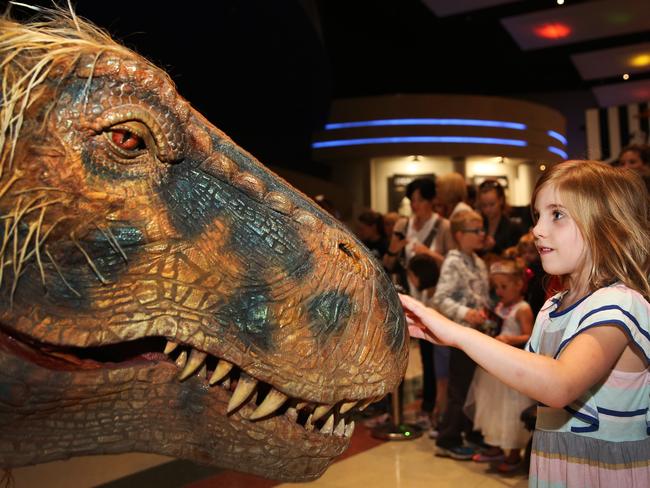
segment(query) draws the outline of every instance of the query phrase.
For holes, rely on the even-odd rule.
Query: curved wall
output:
[[[566,121],[559,112],[541,105],[525,101],[496,97],[461,95],[393,95],[339,100],[334,102],[326,130],[317,133],[312,146],[314,158],[320,161],[381,157],[389,155],[418,154],[469,156],[477,154],[517,158],[553,164],[566,158]]]

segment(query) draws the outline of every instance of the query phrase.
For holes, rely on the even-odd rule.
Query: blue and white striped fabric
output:
[[[635,480],[650,480],[650,373],[647,367],[644,371],[630,372],[612,370],[608,376],[588,390],[583,396],[562,409],[539,405],[531,468],[531,486],[566,486],[584,482],[586,486],[605,486],[600,482],[615,483],[633,474]],[[594,327],[609,325],[620,327],[629,338],[630,343],[645,360],[650,364],[650,304],[638,293],[622,284],[615,284],[596,291],[564,310],[556,311],[562,295],[557,295],[546,302],[539,314],[530,340],[525,349],[557,359],[576,335]],[[629,486],[623,480],[621,486]]]

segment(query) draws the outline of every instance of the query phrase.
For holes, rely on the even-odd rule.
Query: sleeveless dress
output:
[[[520,419],[521,412],[533,404],[533,400],[506,385],[481,367],[477,367],[465,404],[465,412],[474,421],[474,429],[480,430],[487,444],[505,449],[520,449],[525,447],[529,440],[531,434]],[[517,312],[522,308],[531,308],[524,300],[507,307],[499,303],[494,312],[503,319],[501,334],[506,335],[521,335],[521,329],[516,318]]]
[[[590,388],[582,397],[563,408],[553,408],[538,404],[537,422],[533,442],[529,482],[529,487],[617,487],[650,487],[650,374],[647,367],[644,371],[634,372],[612,371],[599,383]],[[539,314],[530,340],[526,346],[528,351],[557,358],[572,339],[583,331],[604,324],[614,324],[622,329],[648,365],[650,361],[650,305],[640,294],[618,283],[596,291],[564,310],[557,312],[562,295],[557,295],[546,302]]]

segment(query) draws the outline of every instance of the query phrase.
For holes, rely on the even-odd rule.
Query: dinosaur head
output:
[[[0,59],[3,81],[1,122],[0,215],[0,459],[3,466],[22,466],[79,455],[138,451],[153,452],[287,480],[316,478],[349,443],[355,410],[397,388],[406,367],[406,331],[398,299],[380,265],[346,229],[217,130],[178,95],[171,80],[164,73],[93,26],[58,13],[39,23],[21,24],[7,18],[0,20]],[[223,70],[215,76],[236,76]]]

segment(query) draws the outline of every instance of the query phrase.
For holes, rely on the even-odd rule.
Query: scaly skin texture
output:
[[[396,295],[380,265],[346,229],[217,130],[179,96],[167,75],[86,24],[80,29],[59,13],[48,24],[22,25],[6,18],[0,21],[0,59],[6,91],[3,97],[4,140],[0,181],[0,464],[4,467],[21,466],[83,455],[134,451],[153,452],[284,480],[304,480],[317,478],[348,445],[355,409],[397,388],[406,368],[407,342],[403,316]],[[222,377],[211,377],[218,366],[232,369]],[[10,98],[14,86],[22,87],[23,96]]]

